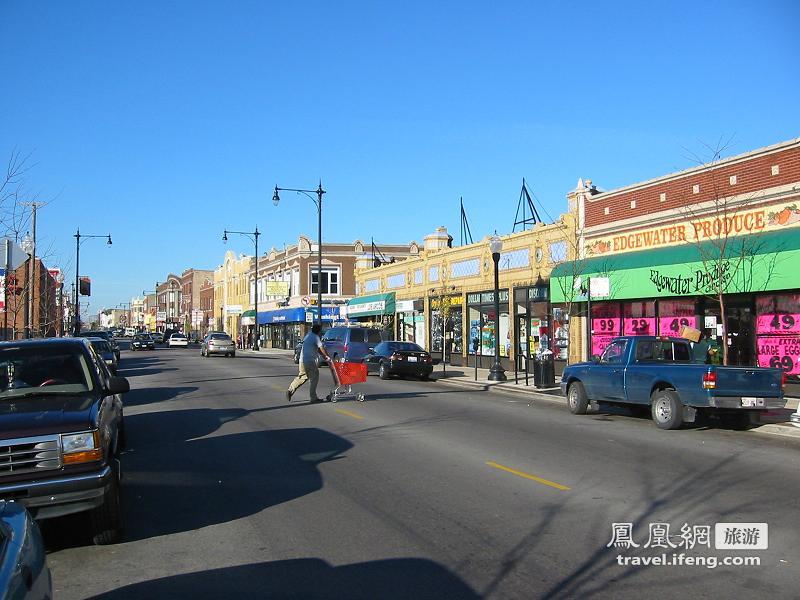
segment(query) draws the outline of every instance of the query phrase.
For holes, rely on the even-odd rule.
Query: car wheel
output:
[[[670,430],[680,428],[683,422],[683,406],[677,393],[672,390],[660,390],[653,393],[651,397],[652,413],[652,418],[656,425],[659,429]]]
[[[567,403],[569,411],[573,414],[578,415],[586,414],[588,407],[588,401],[583,384],[580,382],[575,382],[569,385],[567,393]]]
[[[379,366],[379,370],[378,372],[380,379],[387,380],[390,376],[389,369],[384,361],[382,361]]]
[[[119,486],[120,470],[118,459],[112,459],[112,478],[108,489],[103,496],[103,503],[90,512],[90,524],[93,543],[97,545],[113,544],[120,539],[122,532],[122,516],[120,490]]]
[[[233,358],[235,358],[236,355],[235,352],[233,353],[231,353],[230,357]]]

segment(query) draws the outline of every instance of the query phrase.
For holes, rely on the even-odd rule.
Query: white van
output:
[[[133,337],[136,333],[136,328],[134,327],[126,327],[124,331],[124,336],[127,337]]]

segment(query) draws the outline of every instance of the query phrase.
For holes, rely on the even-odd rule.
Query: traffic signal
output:
[[[87,296],[91,296],[91,282],[89,277],[79,277],[79,291],[80,295]]]

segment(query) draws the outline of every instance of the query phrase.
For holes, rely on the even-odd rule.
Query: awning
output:
[[[353,298],[347,302],[347,314],[348,318],[356,317],[394,314],[395,310],[395,291],[383,294],[377,294]]]
[[[312,322],[316,316],[316,307],[307,308],[299,307],[294,307],[267,311],[260,311],[258,320],[260,325],[271,324]],[[339,319],[339,307],[322,307],[322,321],[334,321]]]
[[[242,318],[254,318],[255,316],[255,310],[249,310],[242,313]]]
[[[559,264],[551,272],[551,302],[586,301],[586,281],[591,280],[602,280],[602,285],[591,284],[593,300],[618,300],[625,299],[706,295],[717,291],[721,278],[726,294],[783,290],[800,288],[800,228],[730,238],[724,243],[713,241],[628,253],[597,256]]]

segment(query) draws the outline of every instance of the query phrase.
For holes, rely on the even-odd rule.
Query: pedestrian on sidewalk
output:
[[[306,381],[310,381],[310,398],[311,402],[320,402],[323,400],[317,397],[317,387],[319,379],[319,371],[317,359],[320,354],[328,361],[331,359],[325,350],[319,335],[321,331],[321,324],[315,323],[310,331],[303,340],[299,365],[299,374],[291,383],[286,391],[286,397],[287,401],[291,402],[292,397],[298,388],[303,385]]]

